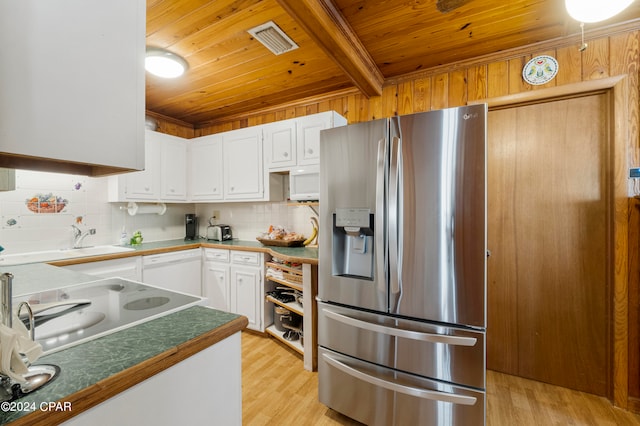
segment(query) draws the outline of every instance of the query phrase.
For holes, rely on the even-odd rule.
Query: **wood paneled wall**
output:
[[[334,110],[346,117],[350,124],[388,116],[406,114],[463,105],[469,102],[521,94],[525,92],[624,75],[628,84],[624,109],[628,116],[617,116],[613,131],[625,132],[627,164],[616,167],[616,173],[624,174],[631,167],[640,167],[638,132],[638,72],[640,64],[640,28],[625,27],[587,36],[588,49],[579,51],[581,40],[577,37],[549,42],[478,58],[473,61],[440,67],[386,81],[382,95],[368,99],[354,91],[327,94],[321,98],[305,99],[282,107],[258,112],[247,117],[236,117],[227,121],[198,127],[155,116],[159,123],[159,131],[189,137],[205,135],[327,111]],[[617,176],[616,198],[616,216],[623,215],[624,226],[614,225],[616,235],[624,234],[624,238],[616,238],[616,253],[626,253],[621,258],[616,255],[612,273],[626,278],[615,286],[612,307],[614,314],[612,334],[615,341],[614,368],[614,403],[640,412],[640,356],[638,303],[640,288],[640,265],[628,259],[637,259],[640,246],[637,241],[640,225],[635,205],[629,206],[626,194],[631,194],[630,187],[618,187],[627,183],[626,176]],[[559,70],[555,79],[543,86],[532,86],[522,81],[522,68],[530,58],[543,54],[553,56],[558,60]]]

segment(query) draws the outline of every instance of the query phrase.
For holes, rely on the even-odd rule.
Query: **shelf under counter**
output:
[[[267,333],[275,338],[279,341],[283,343],[304,356],[304,350],[302,345],[300,339],[293,341],[288,340],[283,337],[283,332],[276,329],[274,324],[266,328]]]
[[[266,276],[266,279],[275,283],[281,284],[291,288],[298,291],[303,292],[303,286],[302,284],[294,283],[281,279],[270,276]]]
[[[285,308],[301,316],[304,316],[304,312],[302,306],[296,302],[290,302],[288,303],[282,302],[273,297],[268,295],[266,298],[268,301]]]

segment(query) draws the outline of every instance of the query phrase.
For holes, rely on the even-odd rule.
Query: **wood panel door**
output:
[[[612,172],[609,137],[609,97],[605,92],[581,97],[491,111],[489,115],[488,184],[488,247],[491,253],[488,263],[488,301],[487,364],[490,369],[600,395],[609,395],[610,332],[611,238]]]

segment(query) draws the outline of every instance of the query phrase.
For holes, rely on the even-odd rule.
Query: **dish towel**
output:
[[[28,331],[22,322],[15,315],[12,329],[3,324],[0,324],[0,373],[6,375],[16,382],[23,383],[26,381],[23,376],[28,370],[28,365],[32,363],[40,357],[43,353],[42,346],[29,338]]]

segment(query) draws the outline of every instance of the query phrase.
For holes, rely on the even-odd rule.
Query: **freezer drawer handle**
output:
[[[345,373],[351,376],[376,386],[407,395],[426,399],[464,405],[473,405],[478,401],[476,397],[452,394],[444,392],[422,389],[399,384],[391,382],[369,375],[351,367],[333,358],[326,353],[322,355],[325,362]]]
[[[473,346],[477,343],[477,339],[472,337],[465,337],[453,336],[398,329],[371,323],[333,312],[324,308],[323,311],[327,317],[346,324],[370,331],[398,337],[435,343],[439,343],[462,346]]]

